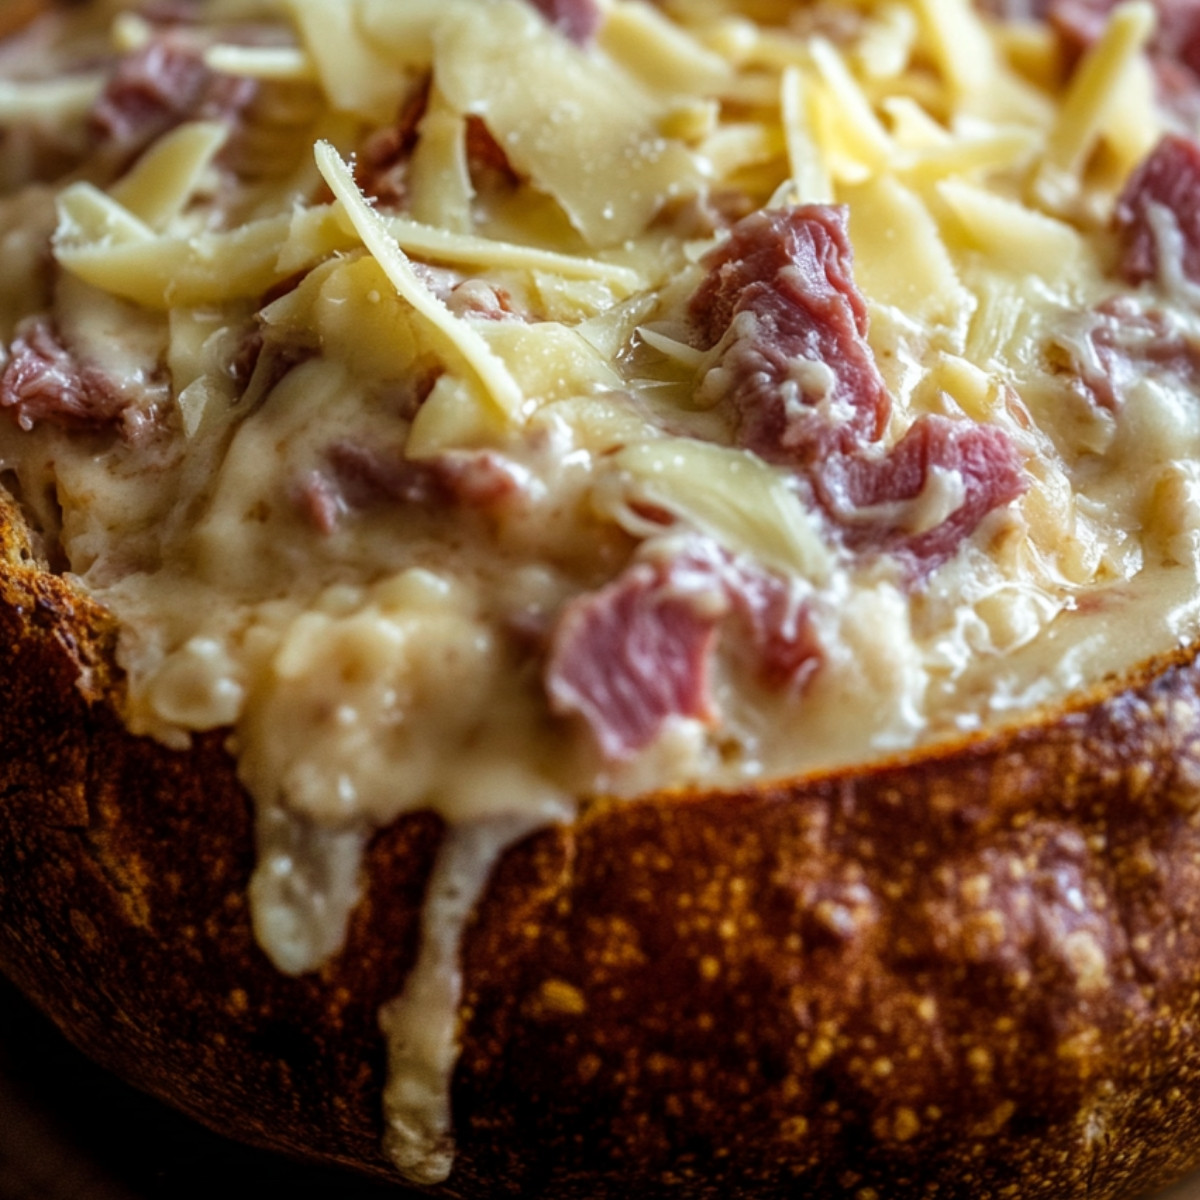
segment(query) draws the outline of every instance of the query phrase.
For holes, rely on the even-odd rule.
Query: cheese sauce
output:
[[[0,327],[0,478],[19,493],[54,562],[118,617],[129,729],[183,749],[194,732],[224,728],[257,816],[259,861],[250,889],[257,936],[281,971],[310,972],[340,951],[370,833],[406,813],[431,808],[448,821],[410,985],[380,1016],[389,1045],[388,1150],[407,1178],[430,1184],[451,1173],[459,935],[496,859],[513,841],[594,795],[740,783],[845,765],[1005,722],[1195,635],[1200,512],[1200,347],[1185,217],[1150,203],[1155,275],[1131,283],[1110,216],[1138,166],[1180,122],[1155,99],[1149,7],[1126,4],[1072,66],[1049,28],[983,17],[962,0],[566,4],[558,26],[525,0],[224,0],[167,16],[112,2],[44,12],[3,42]]]

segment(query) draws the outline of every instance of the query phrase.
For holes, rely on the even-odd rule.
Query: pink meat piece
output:
[[[487,450],[446,452],[431,460],[429,464],[440,484],[455,502],[471,508],[488,509],[517,498],[528,488],[530,481],[527,469],[502,454]]]
[[[346,515],[387,506],[446,505],[450,499],[434,472],[426,465],[408,462],[399,451],[389,452],[343,440],[328,448],[321,466],[309,472],[293,491],[293,500],[301,514],[319,533],[331,535]]]
[[[749,638],[757,664],[759,678],[769,687],[799,692],[820,663],[821,653],[811,621],[808,607],[798,596],[795,589],[779,576],[739,562],[730,566],[725,573],[727,597]]]
[[[1045,19],[1047,5],[1046,0],[977,0],[978,6],[983,12],[998,19],[1006,21],[1036,21]]]
[[[1025,487],[1016,449],[1003,431],[939,417],[920,417],[891,451],[877,449],[890,411],[890,399],[868,343],[866,305],[854,282],[844,208],[814,205],[754,214],[735,225],[729,238],[704,261],[708,272],[691,300],[689,313],[701,347],[724,347],[700,386],[736,412],[738,443],[773,463],[791,467],[853,551],[894,553],[907,559],[914,581],[952,555],[987,513],[1019,496]],[[911,533],[869,509],[911,501],[920,495],[935,468],[960,475],[963,503],[934,528]]]
[[[139,15],[145,20],[154,24],[179,25],[195,24],[203,17],[199,7],[204,0],[152,0],[140,6]]]
[[[412,264],[414,272],[427,289],[434,295],[456,316],[468,319],[507,320],[522,317],[513,306],[512,296],[507,290],[479,277],[465,277],[456,269],[432,265],[415,259]]]
[[[738,442],[770,462],[805,467],[834,452],[846,452],[883,434],[891,402],[866,339],[867,307],[852,278],[852,257],[844,207],[809,205],[756,213],[737,223],[726,240],[703,261],[708,273],[690,302],[689,313],[703,349],[725,343],[717,364],[705,377],[701,391],[730,402],[738,415]]]
[[[404,210],[409,202],[409,171],[412,155],[419,141],[421,123],[428,109],[429,80],[413,89],[403,102],[394,122],[369,134],[357,153],[356,180],[365,193],[386,207]],[[466,124],[466,156],[473,180],[492,187],[515,183],[518,178],[504,150],[478,115],[469,115]]]
[[[516,183],[519,177],[509,160],[506,151],[493,134],[482,117],[470,114],[467,119],[466,138],[466,152],[472,178],[488,180],[493,187]]]
[[[382,503],[426,505],[435,502],[444,502],[446,498],[435,472],[426,464],[409,461],[398,452],[389,453],[344,440],[331,446],[326,456],[346,510],[362,510]]]
[[[1180,265],[1183,275],[1193,282],[1200,282],[1200,144],[1191,138],[1176,134],[1167,134],[1131,176],[1115,206],[1112,223],[1123,249],[1118,270],[1129,283],[1137,284],[1160,276],[1160,254],[1167,248],[1160,245],[1153,222],[1153,211],[1156,207],[1173,220],[1179,234],[1182,259]]]
[[[1047,19],[1056,31],[1070,58],[1074,62],[1100,37],[1115,6],[1116,0],[1051,0],[1040,5],[1041,11],[1038,15]]]
[[[721,626],[727,621],[739,623],[758,661],[759,674],[770,684],[799,688],[817,666],[820,654],[805,605],[788,582],[744,561],[734,559],[711,543],[698,541],[686,552],[666,562],[637,561],[612,583],[569,603],[554,632],[545,678],[552,706],[560,715],[579,714],[585,719],[602,751],[609,759],[625,760],[652,742],[673,716],[712,722],[717,716],[708,681],[711,654]]]
[[[335,532],[346,509],[335,482],[321,470],[312,470],[293,488],[292,502],[304,520],[319,533],[328,536]]]
[[[720,600],[719,621],[728,615],[751,651],[759,677],[769,685],[799,689],[817,664],[820,654],[810,618],[807,590],[745,557],[735,556],[710,539],[697,537],[670,564],[670,586],[678,592],[704,597],[708,607]]]
[[[355,168],[356,181],[366,194],[387,207],[404,208],[408,201],[408,166],[418,138],[419,126],[428,108],[429,86],[427,82],[414,89],[404,100],[394,122],[373,132],[359,149]]]
[[[219,120],[236,118],[258,93],[255,81],[212,72],[204,63],[200,50],[169,30],[152,37],[144,46],[121,59],[89,116],[92,129],[98,139],[133,146],[141,145],[186,120],[202,119]]]
[[[0,377],[0,407],[9,409],[21,427],[27,430],[42,422],[65,428],[100,428],[121,424],[131,403],[104,373],[89,364],[80,362],[64,345],[49,318],[41,315],[22,322],[10,347],[8,360]]]
[[[1124,392],[1133,383],[1150,372],[1157,377],[1172,376],[1194,386],[1200,374],[1200,351],[1179,327],[1171,323],[1164,313],[1158,310],[1142,308],[1130,299],[1119,297],[1101,304],[1092,313],[1093,324],[1084,335],[1089,345],[1087,355],[1072,355],[1072,365],[1079,388],[1093,403],[1111,412],[1118,412],[1124,403]]]
[[[302,342],[268,337],[263,325],[257,321],[244,327],[238,337],[235,349],[226,367],[229,376],[244,398],[247,391],[251,390],[260,398],[272,391],[292,369],[313,357],[317,351]]]
[[[496,320],[520,319],[520,315],[514,307],[512,297],[506,290],[481,279],[473,278],[458,282],[445,298],[446,306],[454,315],[465,318]]]
[[[325,535],[333,533],[344,515],[390,506],[493,508],[518,495],[527,483],[525,470],[505,456],[490,450],[449,452],[427,461],[416,462],[406,459],[400,450],[386,450],[346,440],[332,444],[325,453],[325,464],[307,474],[292,493],[295,505],[312,526]]]
[[[578,44],[586,44],[593,38],[600,25],[602,14],[596,0],[530,0],[534,7],[539,11],[568,38]]]
[[[840,456],[829,461],[816,477],[817,494],[825,510],[840,527],[847,545],[856,550],[888,551],[908,560],[920,577],[953,555],[989,512],[1021,496],[1028,486],[1021,460],[1010,438],[999,428],[928,414],[917,419],[897,444],[888,453]],[[908,529],[899,514],[926,489],[935,469],[956,475],[961,501],[950,513],[929,529]],[[885,513],[890,506],[896,506],[896,516]]]
[[[552,707],[561,714],[578,713],[584,717],[606,758],[624,760],[651,743],[671,716],[715,719],[708,687],[708,662],[718,623],[693,597],[675,594],[655,566],[644,563],[631,568],[615,582],[570,604],[557,627],[546,679]]]
[[[1151,59],[1177,63],[1200,78],[1200,0],[1153,0],[1158,21],[1150,47]],[[1055,0],[1047,6],[1049,18],[1069,44],[1084,50],[1099,38],[1118,0]]]

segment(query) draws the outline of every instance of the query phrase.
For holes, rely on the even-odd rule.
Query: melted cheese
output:
[[[819,583],[827,582],[833,569],[832,557],[817,529],[814,517],[788,486],[785,475],[752,455],[691,439],[666,438],[624,447],[609,460],[622,477],[620,508],[627,512],[632,504],[660,505],[684,515],[688,521],[734,552],[747,554],[783,573]]]
[[[425,897],[417,961],[403,993],[383,1006],[379,1019],[389,1047],[389,1082],[384,1094],[385,1149],[405,1177],[422,1185],[444,1182],[451,1174],[454,1156],[453,1120],[447,1083],[458,1057],[457,1013],[463,987],[458,947],[469,916],[486,886],[492,868],[506,849],[545,821],[543,814],[502,818],[453,830],[440,850]]]
[[[1090,402],[1069,370],[1102,370],[1093,311],[1118,292],[1102,217],[1169,117],[1157,108],[1145,52],[1153,17],[1144,3],[1118,7],[1101,39],[1065,79],[1047,31],[981,20],[966,0],[833,0],[813,10],[741,0],[663,6],[608,0],[594,43],[576,46],[519,0],[280,0],[267,24],[255,0],[226,0],[186,33],[201,61],[258,89],[236,118],[207,112],[157,132],[137,155],[83,149],[83,121],[103,86],[83,12],[63,12],[58,50],[89,70],[59,77],[53,61],[0,84],[11,195],[2,198],[0,312],[6,339],[39,313],[127,408],[119,431],[0,418],[0,470],[14,472],[78,580],[119,617],[129,728],[184,748],[193,732],[225,728],[257,812],[258,859],[250,895],[256,936],[281,971],[310,972],[340,953],[371,832],[407,813],[430,808],[447,821],[408,984],[380,1013],[390,1070],[383,1102],[389,1153],[408,1179],[431,1184],[452,1174],[462,931],[503,849],[592,794],[742,783],[855,763],[1006,721],[1197,633],[1200,426],[1188,381],[1170,370],[1128,383],[1115,412]],[[1028,472],[1026,495],[989,516],[956,556],[915,587],[894,558],[854,556],[832,533],[801,478],[736,446],[731,416],[700,385],[723,350],[696,346],[687,307],[729,212],[794,202],[846,203],[872,349],[893,401],[884,449],[927,413],[991,423],[1012,439]],[[765,684],[735,618],[723,625],[707,665],[712,714],[674,717],[629,760],[606,759],[586,726],[551,710],[535,645],[567,610],[641,562],[652,575],[695,538],[805,610],[822,662],[792,687]],[[1180,275],[1180,231],[1162,211],[1151,215],[1164,275],[1131,299],[1195,345],[1195,286]],[[940,525],[967,495],[962,472],[935,466],[917,496],[853,514],[915,536]],[[786,384],[798,396],[827,394],[836,364],[794,360]],[[114,51],[146,48],[155,28],[127,11],[113,21]],[[73,155],[59,186],[36,185],[44,160]],[[678,593],[723,614],[721,583]],[[1128,612],[1129,644],[1116,647],[1104,622]]]

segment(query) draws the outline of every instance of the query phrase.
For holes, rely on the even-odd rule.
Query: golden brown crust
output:
[[[895,762],[736,795],[680,795],[592,805],[575,825],[534,835],[505,858],[468,935],[464,1050],[453,1087],[459,1149],[449,1195],[607,1196],[1118,1197],[1171,1180],[1200,1157],[1200,723],[1200,666],[1181,653],[1033,725]],[[319,974],[291,980],[275,972],[252,940],[244,893],[253,858],[250,808],[216,734],[182,755],[126,734],[112,708],[111,627],[102,611],[34,563],[9,514],[0,516],[0,634],[9,686],[0,718],[0,964],[90,1055],[234,1137],[387,1175],[379,1145],[383,1047],[375,1011],[398,990],[413,956],[421,894],[441,833],[436,818],[410,816],[376,836],[369,853],[370,886],[342,954]]]

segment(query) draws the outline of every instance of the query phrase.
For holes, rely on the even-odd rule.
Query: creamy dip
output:
[[[1126,4],[1072,57],[1049,26],[1001,22],[957,0],[528,3],[523,0],[223,0],[196,6],[98,3],[35,15],[0,43],[0,254],[0,468],[59,569],[117,615],[129,729],[185,749],[193,732],[223,728],[258,813],[259,862],[250,888],[257,936],[281,971],[306,973],[340,951],[370,833],[412,810],[436,810],[450,830],[429,888],[418,967],[380,1019],[389,1042],[388,1147],[402,1173],[422,1183],[446,1178],[454,1157],[448,1086],[457,1048],[458,937],[499,853],[538,825],[569,819],[581,798],[775,778],[852,763],[1007,721],[1195,635],[1200,509],[1196,211],[1157,180],[1195,169],[1178,115],[1156,98],[1153,9]]]

